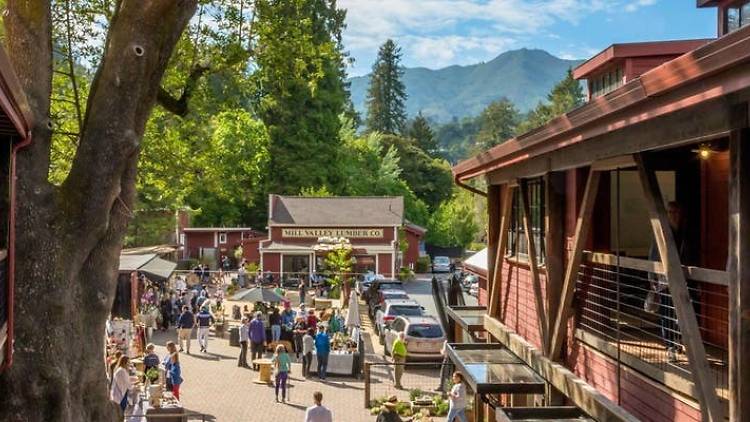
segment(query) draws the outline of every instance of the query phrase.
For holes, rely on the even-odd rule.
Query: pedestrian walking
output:
[[[300,278],[300,282],[298,287],[299,289],[299,296],[300,304],[304,304],[305,303],[305,299],[307,287],[306,281],[303,275]]]
[[[254,319],[251,322],[249,326],[249,336],[251,347],[251,360],[254,362],[255,360],[263,357],[264,350],[266,342],[265,329],[262,319],[262,312],[257,312]],[[254,363],[253,364],[253,370],[257,371],[260,367]]]
[[[394,368],[394,387],[398,389],[403,389],[401,382],[402,377],[406,360],[407,352],[404,332],[399,332],[397,338],[393,343],[391,353],[393,358]]]
[[[457,371],[453,373],[452,378],[454,384],[448,395],[449,397],[449,410],[446,421],[449,422],[453,422],[457,419],[462,422],[468,422],[468,420],[465,412],[467,404],[466,401],[466,388],[464,384],[464,375]]]
[[[181,373],[181,368],[179,360],[179,353],[175,352],[170,355],[170,362],[169,377],[171,382],[172,388],[172,392],[175,398],[179,401],[180,395],[180,389],[183,379]]]
[[[241,321],[242,324],[239,328],[239,335],[240,345],[241,349],[238,361],[238,367],[248,368],[247,358],[247,354],[249,334],[249,322],[247,317],[243,317]]]
[[[165,345],[168,353],[165,357],[162,362],[162,366],[164,367],[165,373],[165,385],[167,391],[172,391],[172,385],[170,376],[171,360],[171,355],[177,352],[177,347],[173,341],[169,341]]]
[[[280,340],[281,332],[281,316],[277,307],[274,307],[270,316],[269,317],[269,322],[271,330],[272,342],[277,342]]]
[[[326,373],[330,349],[330,338],[322,325],[318,325],[318,334],[315,337],[315,346],[317,361],[317,370],[319,379],[324,380],[326,379]]]
[[[163,294],[160,303],[161,323],[161,327],[162,331],[166,331],[169,327],[169,325],[172,319],[172,304],[169,294]]]
[[[198,327],[198,340],[201,352],[207,353],[207,349],[209,336],[209,331],[215,320],[208,308],[208,306],[204,306],[198,314],[196,318]]]
[[[244,264],[245,263],[241,263],[238,268],[238,272],[237,270],[238,276],[238,284],[240,288],[244,288],[245,286],[246,280],[245,282],[246,274],[246,270]]]
[[[294,344],[294,348],[297,360],[299,360],[302,350],[303,342],[303,338],[307,330],[307,326],[303,317],[296,317],[296,321],[293,326],[292,329]]]
[[[116,369],[113,375],[110,391],[110,399],[119,405],[122,411],[124,412],[128,405],[128,397],[129,391],[133,388],[130,380],[129,369],[129,358],[123,355],[119,358]]]
[[[309,328],[303,337],[302,342],[303,364],[303,376],[307,378],[310,374],[310,366],[311,368],[313,350],[315,341],[313,336],[314,332],[312,328]]]
[[[179,318],[177,325],[179,344],[179,351],[181,352],[186,349],[183,346],[184,342],[187,342],[186,348],[187,354],[190,354],[190,349],[192,332],[195,321],[194,320],[194,315],[190,310],[189,306],[184,306],[183,311]]]
[[[333,422],[333,414],[329,409],[322,405],[323,396],[321,392],[317,391],[313,393],[314,405],[309,407],[306,409],[304,422]]]
[[[275,369],[275,388],[276,402],[279,402],[279,388],[282,392],[282,397],[281,402],[285,404],[287,397],[287,382],[290,370],[291,370],[291,361],[285,346],[280,344],[276,347],[274,356],[272,358],[273,365]]]

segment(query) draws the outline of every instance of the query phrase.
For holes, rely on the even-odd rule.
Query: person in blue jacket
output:
[[[323,326],[318,324],[318,332],[315,337],[315,345],[317,361],[317,365],[318,377],[322,380],[326,380],[326,373],[329,355],[330,353],[330,339]]]

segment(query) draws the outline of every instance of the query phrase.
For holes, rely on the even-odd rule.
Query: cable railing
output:
[[[683,380],[692,380],[690,366],[687,356],[680,326],[666,280],[659,265],[653,266],[651,261],[621,258],[619,267],[615,256],[607,255],[610,259],[600,259],[602,254],[587,254],[588,260],[582,264],[576,286],[576,299],[578,303],[577,337],[622,363],[672,387],[681,387],[686,394],[691,394],[691,388]],[[728,380],[727,364],[728,319],[728,294],[726,286],[717,283],[688,279],[688,288],[692,305],[698,320],[701,335],[719,396],[726,399]],[[721,279],[722,272],[703,269],[692,274],[708,274],[712,278]]]

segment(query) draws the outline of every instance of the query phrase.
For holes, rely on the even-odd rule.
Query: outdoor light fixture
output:
[[[693,152],[696,152],[701,159],[705,160],[709,159],[713,152],[714,152],[710,145],[708,144],[701,144],[697,150],[693,150]]]

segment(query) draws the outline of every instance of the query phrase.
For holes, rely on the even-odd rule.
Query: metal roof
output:
[[[403,197],[307,197],[271,195],[269,201],[269,226],[335,227],[367,227],[400,226],[404,223],[404,206]]]
[[[155,281],[162,281],[168,279],[177,267],[176,263],[159,258],[156,254],[131,255],[120,254],[119,272],[129,272],[136,271],[144,273]]]

